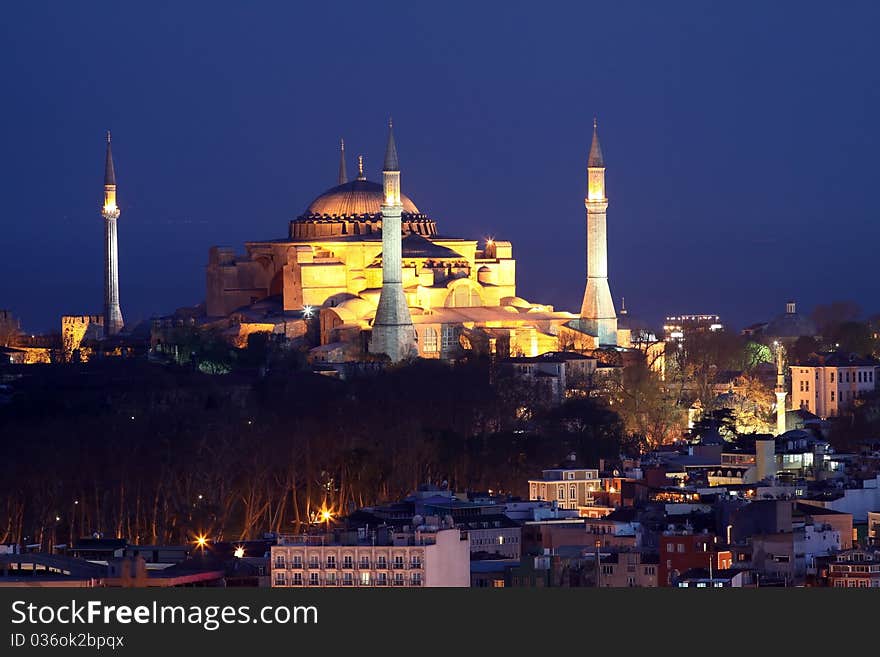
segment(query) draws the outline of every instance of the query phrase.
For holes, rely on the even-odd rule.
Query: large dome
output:
[[[305,216],[345,217],[356,217],[364,215],[375,215],[381,213],[381,206],[384,200],[383,185],[364,179],[357,179],[329,189],[314,200],[304,212]],[[408,197],[401,193],[401,199],[404,213],[416,215],[420,214],[418,209]]]
[[[289,237],[295,240],[309,240],[373,235],[381,231],[382,218],[381,207],[384,201],[384,191],[382,185],[360,177],[354,180],[331,188],[312,201],[303,214],[290,222]],[[402,208],[401,227],[404,234],[413,233],[427,237],[437,236],[436,223],[421,213],[409,197],[401,194]]]

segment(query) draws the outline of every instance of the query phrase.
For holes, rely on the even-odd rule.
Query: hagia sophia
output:
[[[383,324],[380,297],[391,298],[390,284],[403,288],[396,317],[389,325],[410,327],[404,342],[414,341],[411,352],[390,355],[393,361],[408,356],[449,359],[470,351],[508,356],[531,356],[563,349],[587,350],[605,346],[628,346],[628,331],[619,329],[607,279],[605,165],[595,120],[587,167],[587,225],[588,281],[571,284],[585,287],[582,310],[577,315],[517,296],[516,263],[510,241],[446,236],[434,218],[402,192],[396,144],[390,123],[381,184],[368,179],[360,156],[355,178],[348,179],[344,143],[341,147],[336,185],[319,195],[289,224],[286,238],[246,243],[244,255],[217,245],[210,249],[207,270],[206,312],[208,321],[228,322],[240,338],[254,331],[286,332],[291,338],[302,328],[296,320],[317,313],[320,326],[320,346],[313,351],[315,358],[335,361],[356,359],[377,349],[370,347],[370,334]],[[382,227],[400,224],[397,241]],[[396,264],[382,263],[386,252]]]
[[[100,315],[66,315],[62,317],[62,361],[87,360],[96,350],[116,356],[131,352],[130,337],[148,332],[151,347],[173,348],[173,329],[181,323],[217,330],[234,346],[245,347],[251,334],[266,333],[296,340],[309,334],[312,362],[341,363],[387,357],[394,363],[409,358],[454,359],[469,353],[531,357],[557,351],[587,352],[601,347],[622,348],[632,347],[628,316],[622,308],[619,323],[608,282],[606,222],[605,164],[595,119],[587,162],[586,227],[587,280],[571,282],[585,291],[579,314],[517,296],[516,265],[511,241],[444,235],[436,220],[403,192],[397,146],[390,121],[380,183],[367,179],[362,155],[357,158],[357,176],[348,178],[344,144],[340,142],[339,165],[335,185],[317,196],[300,215],[289,221],[286,238],[246,242],[243,255],[228,247],[212,246],[208,254],[205,304],[135,326],[124,325],[119,295],[117,225],[120,214],[110,133],[107,137],[101,216],[105,225],[104,312]],[[52,349],[37,345],[22,357],[29,362],[50,362]]]

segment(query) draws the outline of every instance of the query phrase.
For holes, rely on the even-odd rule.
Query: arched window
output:
[[[469,285],[458,285],[450,294],[447,298],[446,307],[477,307],[482,305],[482,300],[477,289]]]

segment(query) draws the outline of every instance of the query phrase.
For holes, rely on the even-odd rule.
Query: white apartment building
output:
[[[876,389],[878,370],[878,363],[872,359],[845,356],[841,354],[832,354],[820,357],[805,364],[791,367],[792,395],[792,407],[804,409],[824,419],[837,416],[852,406],[853,402],[861,396]]]
[[[445,529],[429,527],[411,531],[378,533],[355,540],[334,540],[333,534],[282,536],[270,550],[271,587],[308,587],[313,588],[336,587],[470,587],[470,543],[467,534],[453,528]]]
[[[599,476],[599,469],[568,468],[542,470],[542,480],[529,480],[529,500],[556,501],[559,509],[579,509],[583,507],[592,507],[595,503],[594,495],[602,490],[602,481]]]

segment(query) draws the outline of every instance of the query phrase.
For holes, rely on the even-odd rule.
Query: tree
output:
[[[610,405],[620,416],[627,433],[644,439],[648,446],[652,448],[668,442],[682,434],[687,422],[687,414],[667,388],[656,371],[652,370],[643,359],[624,368],[607,382]]]
[[[799,336],[787,351],[788,359],[790,364],[801,364],[805,363],[817,354],[821,348],[819,343],[814,337],[808,336]]]
[[[0,311],[0,346],[5,347],[12,347],[16,345],[18,337],[20,333],[19,321],[6,311]]]
[[[870,355],[874,347],[874,337],[867,322],[845,321],[832,325],[826,337],[829,344],[833,345],[835,349],[864,356]]]
[[[856,320],[862,312],[858,304],[852,301],[835,301],[829,304],[821,304],[816,306],[812,312],[811,316],[822,336],[826,337],[832,333],[838,324]]]
[[[735,429],[736,433],[770,433],[775,425],[771,420],[771,414],[775,401],[775,394],[759,378],[748,375],[742,375],[736,379],[730,401],[730,407],[733,412]]]

